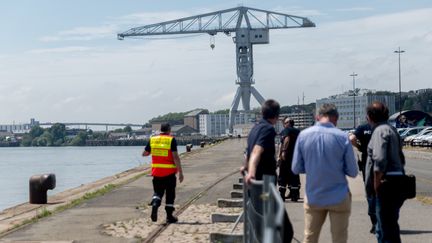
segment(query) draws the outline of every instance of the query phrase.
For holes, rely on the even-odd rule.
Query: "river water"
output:
[[[56,176],[56,189],[48,191],[48,195],[50,195],[88,183],[95,181],[104,177],[113,175],[138,166],[151,163],[150,157],[142,157],[141,154],[143,150],[143,146],[127,146],[123,147],[118,146],[114,147],[32,147],[0,148],[0,211],[6,208],[22,203],[27,202],[29,197],[29,178],[33,175],[37,174],[54,173]],[[185,146],[178,146],[179,153],[185,152]]]

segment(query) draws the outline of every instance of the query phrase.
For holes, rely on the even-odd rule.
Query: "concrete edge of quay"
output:
[[[62,207],[66,207],[72,203],[73,201],[82,198],[87,193],[95,192],[110,184],[115,186],[119,186],[128,183],[141,176],[149,172],[149,166],[140,166],[114,175],[103,178],[94,182],[82,185],[78,187],[61,192],[49,197],[47,204],[37,204],[23,203],[6,209],[0,212],[0,237],[17,229],[33,220],[37,219],[39,215],[46,213],[48,210],[51,214]]]
[[[74,200],[78,200],[88,193],[92,193],[102,189],[106,186],[109,185],[119,186],[127,184],[146,174],[150,173],[150,169],[149,165],[143,165],[116,174],[112,176],[105,177],[101,179],[70,189],[58,193],[48,197],[48,204],[38,204],[22,203],[0,211],[0,238],[16,230],[18,230],[22,227],[37,220],[41,215],[54,213],[58,211],[63,211],[60,208],[67,210],[69,205],[71,205]],[[180,158],[185,158],[202,150],[216,145],[217,144],[209,145],[203,148],[198,148],[194,150],[180,154]]]

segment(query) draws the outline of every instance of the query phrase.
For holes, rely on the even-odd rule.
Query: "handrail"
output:
[[[252,179],[249,184],[243,179],[243,189],[244,193],[243,198],[243,213],[239,216],[238,221],[243,215],[244,231],[243,243],[250,243],[258,242],[269,243],[277,243],[282,242],[282,238],[284,226],[285,206],[276,188],[274,176],[263,175],[263,180],[258,180]],[[248,173],[244,171],[242,173],[245,177]]]

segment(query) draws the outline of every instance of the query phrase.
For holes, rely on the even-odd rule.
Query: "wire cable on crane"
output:
[[[212,50],[215,48],[215,35],[210,35],[210,46]]]

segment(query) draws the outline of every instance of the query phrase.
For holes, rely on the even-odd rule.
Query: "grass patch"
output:
[[[119,186],[117,185],[111,184],[107,184],[109,185],[106,185],[102,188],[93,192],[90,192],[86,193],[80,198],[72,200],[71,202],[65,205],[57,207],[54,211],[56,214],[56,212],[60,212],[65,210],[79,205],[86,201],[94,198],[100,196],[104,195],[109,192],[113,190]]]
[[[432,205],[432,199],[431,197],[421,196],[417,196],[416,199],[425,204]]]
[[[20,227],[24,225],[36,222],[40,219],[47,217],[53,214],[53,213],[46,208],[47,207],[43,207],[40,212],[37,213],[37,215],[29,219],[24,220],[22,223],[14,225],[14,227],[9,231],[11,231]],[[2,236],[3,236],[3,232],[2,234],[0,234]]]
[[[37,215],[29,219],[27,219],[18,224],[15,224],[11,229],[4,232],[0,233],[0,237],[22,226],[29,224],[34,223],[43,218],[50,216],[54,214],[79,205],[86,201],[94,198],[100,196],[104,195],[109,192],[122,185],[126,184],[139,178],[143,176],[149,172],[145,172],[135,176],[129,180],[126,181],[117,185],[112,184],[108,184],[104,186],[104,187],[93,192],[89,192],[85,194],[80,198],[72,200],[71,202],[65,205],[57,207],[52,212],[45,207],[42,208],[40,212],[37,213]]]

